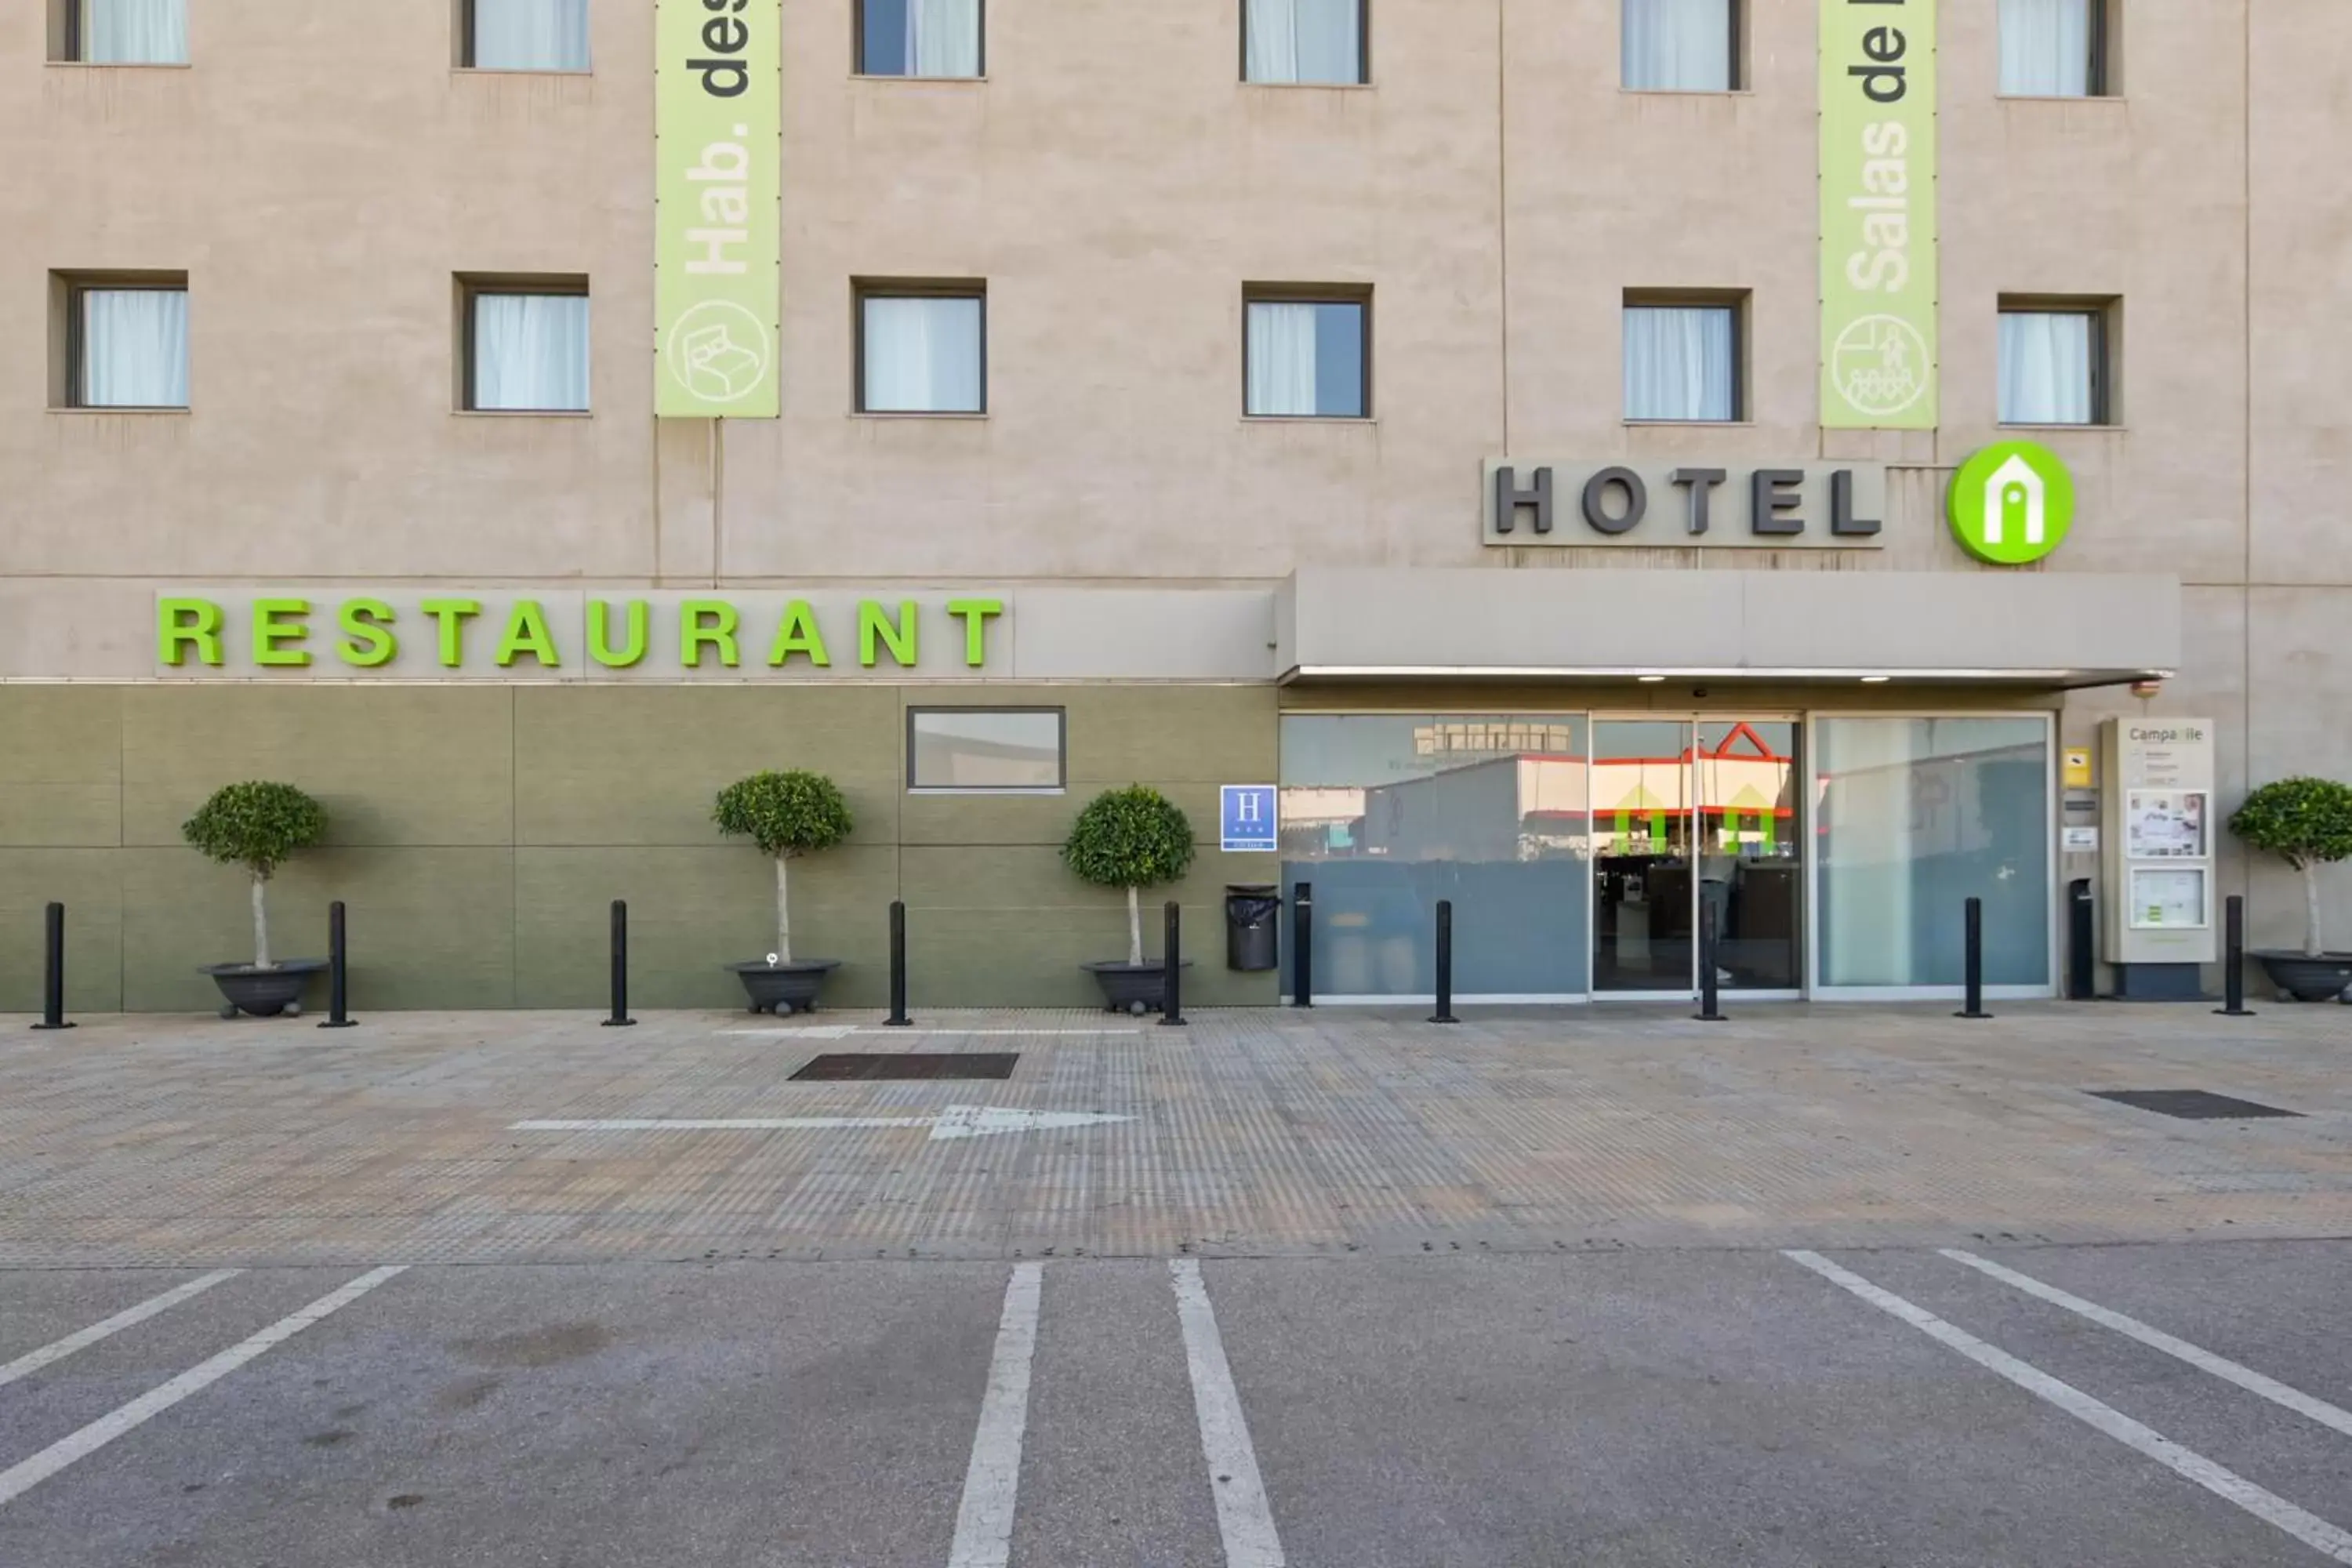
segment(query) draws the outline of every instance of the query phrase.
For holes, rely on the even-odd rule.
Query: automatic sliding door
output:
[[[1695,985],[1691,770],[1692,725],[1679,721],[1597,721],[1592,724],[1591,780],[1594,900],[1592,986],[1595,994],[1658,993],[1687,995]]]
[[[1718,935],[1717,982],[1726,989],[1795,991],[1802,984],[1800,952],[1803,873],[1800,827],[1797,754],[1799,726],[1791,721],[1706,721],[1699,723],[1694,763],[1699,908],[1714,910]]]

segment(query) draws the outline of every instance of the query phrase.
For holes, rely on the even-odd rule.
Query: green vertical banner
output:
[[[1826,428],[1932,429],[1937,425],[1937,0],[1821,0],[1822,425]]]
[[[780,413],[778,351],[780,312],[781,0],[656,0],[656,416],[775,418]]]

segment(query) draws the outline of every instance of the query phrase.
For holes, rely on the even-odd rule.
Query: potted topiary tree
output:
[[[1083,967],[1097,980],[1108,1008],[1140,1014],[1161,1005],[1164,984],[1163,965],[1144,963],[1139,889],[1171,882],[1184,875],[1195,855],[1192,828],[1182,811],[1154,789],[1138,784],[1100,794],[1082,810],[1063,847],[1064,861],[1081,879],[1097,886],[1123,889],[1127,896],[1129,941],[1127,960],[1087,963]]]
[[[791,859],[840,844],[853,829],[852,815],[840,789],[829,779],[814,772],[762,772],[730,784],[717,795],[712,819],[725,835],[750,837],[775,861],[776,949],[767,959],[729,964],[744,984],[752,1011],[784,1015],[814,1009],[825,979],[839,966],[838,959],[793,959],[791,949],[788,864]]]
[[[182,827],[186,841],[214,861],[243,867],[249,875],[255,955],[252,962],[210,965],[202,971],[214,979],[224,998],[222,1016],[234,1017],[240,1010],[257,1016],[299,1016],[300,990],[307,977],[326,966],[324,959],[273,960],[269,947],[265,887],[277,869],[293,853],[319,843],[326,832],[327,816],[320,803],[299,788],[283,783],[248,782],[226,785],[216,791]]]
[[[2302,874],[2306,900],[2305,936],[2303,952],[2260,951],[2255,953],[2273,983],[2301,1001],[2323,1001],[2352,987],[2352,953],[2326,952],[2323,942],[2319,867],[2352,857],[2352,784],[2300,775],[2271,783],[2252,792],[2230,820],[2231,831],[2254,848],[2278,856]]]

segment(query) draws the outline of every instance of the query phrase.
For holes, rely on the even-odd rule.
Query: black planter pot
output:
[[[1135,965],[1121,962],[1089,963],[1081,966],[1096,979],[1105,997],[1106,1010],[1140,1016],[1163,1007],[1165,973],[1163,963],[1155,963]],[[1190,960],[1181,962],[1182,968],[1192,967]]]
[[[297,1016],[300,1011],[300,994],[308,978],[328,968],[328,961],[320,959],[284,960],[266,971],[247,963],[205,966],[200,972],[213,978],[225,1001],[220,1015],[226,1019],[242,1013],[255,1016]]]
[[[2315,958],[2301,953],[2282,952],[2257,952],[2252,955],[2260,961],[2273,984],[2302,1002],[2323,1002],[2336,997],[2352,986],[2352,953],[2332,953]]]
[[[772,965],[764,960],[733,963],[727,966],[743,983],[752,1012],[783,1016],[815,1010],[823,984],[840,965],[838,959],[798,960]]]

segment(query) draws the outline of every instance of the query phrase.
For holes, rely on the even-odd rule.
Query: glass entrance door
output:
[[[1725,990],[1795,992],[1800,985],[1802,867],[1799,809],[1798,724],[1792,720],[1597,720],[1592,726],[1591,788],[1594,893],[1592,989],[1595,995],[1685,997],[1698,989],[1698,933],[1704,912],[1712,910],[1717,933],[1717,982]]]

